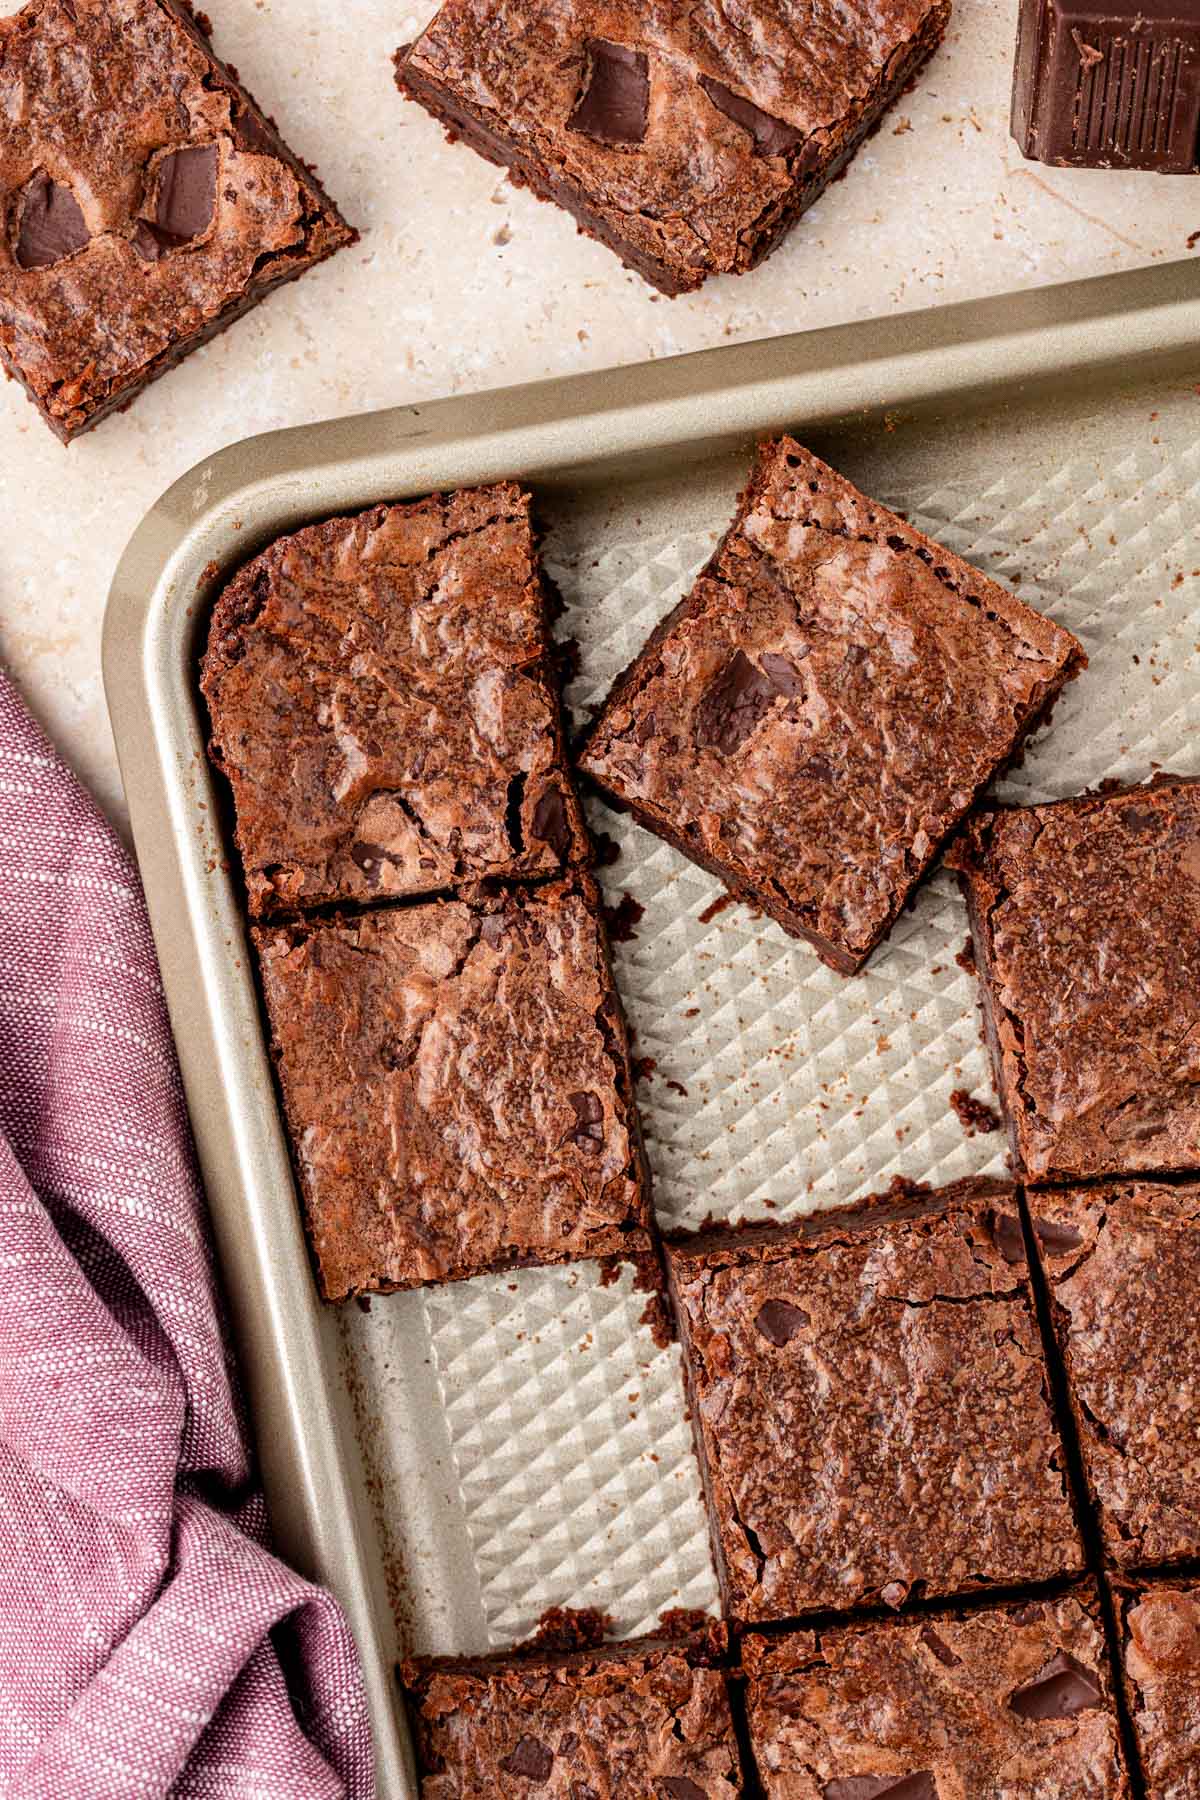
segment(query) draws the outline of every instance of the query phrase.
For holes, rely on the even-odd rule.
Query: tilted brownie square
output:
[[[1200,1581],[1116,1582],[1115,1598],[1125,1691],[1145,1778],[1147,1800],[1200,1800]]]
[[[523,878],[557,874],[589,859],[586,831],[567,767],[547,608],[527,494],[505,482],[326,521],[280,539],[240,571],[219,597],[211,624],[202,682],[213,722],[212,757],[231,782],[250,911],[258,917],[323,904],[435,893],[485,878]]]
[[[724,880],[731,891],[769,914],[841,973],[853,973],[885,935],[921,877],[991,778],[1010,760],[1062,686],[1087,661],[1075,639],[855,488],[787,437],[763,446],[732,527],[690,593],[660,625],[611,692],[579,759],[582,770],[641,823]]]
[[[214,57],[189,6],[167,0],[33,0],[0,24],[0,364],[21,382],[48,424],[64,442],[90,428],[281,284],[299,275],[356,238],[313,176],[286,146],[231,71]]]
[[[1014,1189],[978,1179],[913,1198],[887,1196],[806,1219],[797,1225],[706,1233],[667,1245],[668,1277],[679,1324],[726,1610],[746,1624],[923,1597],[946,1597],[1078,1572],[1084,1563],[1032,1300]]]
[[[594,0],[448,0],[416,43],[396,53],[396,83],[458,137],[543,199],[556,202],[643,278],[672,296],[697,287],[710,275],[743,272],[760,262],[848,161],[860,142],[939,44],[950,14],[949,0],[847,0],[833,12],[808,0],[756,0],[735,12],[662,5],[596,4]]]
[[[1200,1560],[1200,1358],[1196,1355],[1200,1309],[1200,1185],[1135,1182],[1030,1194],[1029,1200],[1088,1483],[1099,1517],[1106,1555],[1116,1565],[1133,1569]]]
[[[947,859],[961,874],[983,994],[986,1031],[1017,1167],[1033,1181],[1200,1169],[1200,783],[1166,777],[1156,783],[1033,807],[990,809],[974,819]]]
[[[747,1637],[743,1644],[750,1737],[768,1800],[982,1800],[986,1797],[1053,1795],[1055,1800],[1125,1800],[1129,1793],[1105,1638],[1096,1591],[1089,1582],[1066,1594],[988,1609],[935,1614],[918,1623],[882,1621],[768,1638]]]
[[[736,1800],[742,1792],[740,1765],[725,1679],[704,1642],[641,1640],[574,1653],[410,1662],[401,1669],[416,1741],[422,1800],[497,1800],[497,1796],[562,1796],[564,1800]]]
[[[331,1301],[364,1291],[406,1288],[522,1265],[648,1250],[649,1198],[632,1090],[626,1033],[610,970],[594,883],[580,877],[468,903],[448,901],[377,910],[338,919],[254,930],[274,1052],[321,1286]]]

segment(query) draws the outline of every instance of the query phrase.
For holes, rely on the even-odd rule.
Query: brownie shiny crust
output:
[[[715,1232],[668,1245],[668,1273],[680,1328],[726,1606],[743,1623],[967,1592],[1077,1572],[1083,1563],[1033,1306],[1014,1190],[1005,1183],[972,1180],[914,1202],[885,1199],[811,1218],[794,1228]]]
[[[555,1800],[735,1800],[742,1793],[739,1760],[724,1675],[694,1646],[643,1641],[573,1655],[411,1663],[403,1668],[420,1767],[422,1800],[497,1800],[497,1796],[553,1796]]]
[[[508,169],[514,180],[570,211],[583,231],[611,247],[626,264],[669,295],[697,288],[708,275],[742,272],[761,260],[847,161],[861,140],[940,42],[950,14],[949,0],[765,0],[735,9],[605,0],[448,0],[417,42],[396,53],[397,85],[479,153]]]
[[[1200,783],[1166,777],[1148,785],[1034,807],[987,810],[974,819],[947,859],[959,870],[968,904],[992,1058],[1018,1167],[1031,1180],[1193,1170],[1200,1165]]]
[[[1039,1253],[1049,1284],[1055,1328],[1074,1410],[1085,1473],[1099,1516],[1107,1556],[1115,1565],[1134,1568],[1200,1560],[1200,1363],[1196,1351],[1200,1298],[1200,1185],[1139,1182],[1030,1194]]]
[[[250,912],[258,917],[340,901],[364,902],[438,892],[483,878],[521,878],[555,874],[588,860],[586,832],[566,763],[546,604],[526,493],[508,483],[371,510],[354,518],[329,520],[278,540],[237,574],[215,607],[201,681],[212,714],[212,757],[231,782]]]
[[[255,930],[275,1058],[321,1284],[327,1299],[454,1279],[512,1266],[648,1250],[649,1198],[632,1095],[626,1034],[607,960],[596,889],[588,877],[467,903],[451,901],[378,910],[339,919]]]
[[[918,1625],[883,1622],[743,1641],[743,1664],[748,1675],[747,1706],[752,1744],[768,1800],[938,1800],[942,1797],[1053,1796],[1055,1800],[1124,1800],[1130,1791],[1122,1755],[1106,1646],[1095,1589],[1090,1583],[1065,1596],[975,1612],[933,1616]]]
[[[1148,1800],[1200,1800],[1200,1582],[1164,1580],[1141,1583],[1119,1582],[1115,1594],[1125,1689],[1145,1775]]]
[[[1087,661],[1077,640],[853,487],[793,441],[764,444],[733,525],[692,591],[660,625],[610,694],[580,757],[580,768],[617,803],[812,946],[831,967],[851,974],[886,934],[915,885],[989,780],[1012,756],[1062,686]]]
[[[211,54],[190,10],[169,0],[35,0],[0,25],[0,363],[24,385],[48,424],[64,442],[88,429],[270,291],[354,240],[355,234],[228,69]]]

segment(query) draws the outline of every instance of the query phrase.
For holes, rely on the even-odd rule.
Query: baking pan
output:
[[[531,483],[547,533],[545,553],[582,655],[568,697],[579,718],[701,565],[728,519],[756,436],[787,426],[847,475],[1083,636],[1093,660],[1002,791],[1039,800],[1160,766],[1200,773],[1188,726],[1200,688],[1200,351],[1200,261],[267,435],[216,454],[174,485],[137,529],[114,578],[105,627],[103,668],[116,741],[255,1426],[271,1518],[281,1553],[341,1596],[365,1659],[382,1794],[415,1797],[410,1751],[391,1666],[402,1649],[470,1652],[515,1641],[549,1604],[600,1605],[623,1631],[649,1630],[665,1606],[715,1606],[716,1592],[675,1347],[658,1345],[630,1270],[614,1281],[589,1265],[517,1272],[331,1311],[316,1300],[269,1069],[219,791],[206,766],[195,666],[213,595],[235,567],[280,532],[336,511],[513,474]],[[967,1135],[949,1101],[956,1088],[988,1095],[973,982],[954,960],[967,927],[953,884],[936,874],[860,978],[841,979],[769,923],[722,902],[719,885],[654,838],[595,806],[591,817],[622,849],[604,882],[643,908],[633,935],[615,944],[616,970],[643,1060],[640,1095],[663,1225],[795,1214],[905,1176],[938,1181],[1003,1166],[999,1137]]]

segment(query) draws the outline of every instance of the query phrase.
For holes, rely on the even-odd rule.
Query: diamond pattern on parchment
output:
[[[528,1635],[548,1605],[598,1606],[628,1635],[651,1631],[667,1607],[715,1607],[716,1586],[683,1392],[678,1348],[659,1349],[640,1320],[646,1301],[627,1266],[606,1286],[594,1264],[562,1269],[525,1271],[429,1291],[424,1303],[491,1643],[502,1646]]]

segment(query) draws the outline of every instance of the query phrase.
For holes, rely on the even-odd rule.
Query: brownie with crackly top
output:
[[[483,897],[378,909],[327,920],[259,927],[253,933],[287,1121],[322,1289],[327,1299],[451,1280],[515,1266],[649,1251],[649,1192],[633,1097],[626,1032],[610,971],[595,884],[583,876]]]
[[[969,909],[975,958],[982,986],[986,1030],[1016,1166],[1031,1181],[1059,1181],[1200,1169],[1200,782],[1164,776],[1151,783],[1029,807],[988,809],[973,819],[947,860],[958,869]]]
[[[1129,1790],[1099,1600],[1093,1584],[1086,1583],[1065,1594],[987,1609],[933,1614],[918,1624],[887,1620],[743,1641],[750,1737],[767,1800],[936,1800],[949,1796],[1054,1795],[1056,1800],[1126,1800]]]
[[[22,11],[0,20],[0,365],[21,383],[48,424],[65,443],[89,429],[278,286],[304,272],[356,238],[307,167],[290,151],[229,68],[215,58],[190,7],[174,0],[32,0]]]
[[[682,1341],[725,1609],[742,1624],[965,1594],[1073,1574],[1083,1567],[1083,1549],[1067,1485],[1065,1458],[1052,1408],[1014,1189],[1005,1183],[973,1179],[934,1193],[876,1199],[807,1218],[794,1227],[750,1227],[675,1240],[667,1245],[668,1276]]]
[[[715,1664],[715,1646],[708,1638],[676,1642],[640,1640],[569,1654],[409,1662],[401,1670],[414,1729],[423,1800],[494,1800],[494,1796],[560,1796],[577,1800],[736,1800],[744,1789],[725,1676]]]
[[[277,540],[236,574],[217,600],[201,677],[212,720],[211,755],[233,788],[236,830],[251,914],[261,917],[338,902],[368,903],[459,888],[477,880],[550,876],[589,860],[586,830],[567,766],[548,610],[528,497],[516,484],[504,483],[387,506],[317,524]]]
[[[1037,1250],[1047,1278],[1052,1316],[1088,1484],[1109,1563],[1124,1568],[1147,1568],[1200,1561],[1200,1368],[1196,1353],[1197,1319],[1200,1315],[1200,1184],[1134,1181],[1029,1194]]]
[[[1127,1701],[1140,1756],[1148,1800],[1200,1800],[1200,1580],[1118,1581],[1114,1587],[1123,1680]]]
[[[759,0],[739,11],[612,0],[448,0],[416,42],[396,53],[397,86],[479,154],[507,169],[514,182],[569,211],[582,231],[613,249],[626,265],[669,296],[695,289],[710,275],[746,272],[764,258],[846,164],[859,144],[940,43],[950,15],[949,0],[847,0],[833,8],[818,0]]]
[[[885,936],[942,845],[1086,659],[1075,638],[849,484],[790,438],[763,445],[733,525],[689,594],[656,630],[609,695],[581,753],[580,767],[605,795],[811,946],[834,970],[852,974]]]

